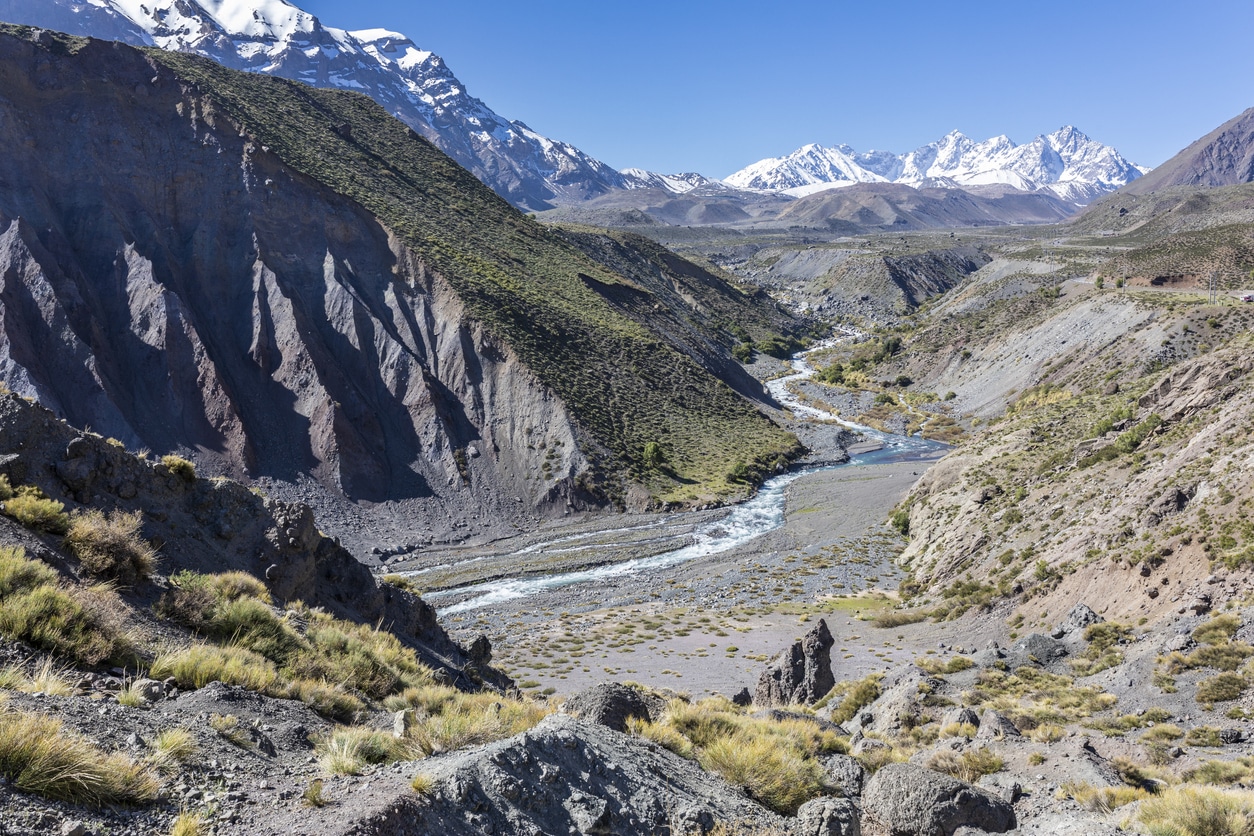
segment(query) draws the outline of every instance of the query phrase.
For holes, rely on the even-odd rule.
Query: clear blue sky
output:
[[[503,116],[523,121],[541,133],[573,144],[617,168],[633,166],[664,172],[696,171],[719,178],[761,158],[785,154],[808,142],[906,152],[957,128],[977,140],[1004,133],[1018,143],[1070,123],[1143,165],[1158,165],[1193,140],[1254,104],[1254,4],[1251,0],[1000,2],[892,2],[888,0],[777,0],[773,2],[662,0],[417,2],[413,0],[293,0],[331,26],[348,29],[382,27],[406,33],[421,47],[439,53],[471,92]]]

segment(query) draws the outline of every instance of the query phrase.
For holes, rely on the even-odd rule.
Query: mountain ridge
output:
[[[765,470],[800,447],[716,374],[729,374],[742,393],[754,394],[745,373],[727,359],[733,338],[695,313],[707,304],[757,337],[769,336],[765,304],[708,274],[687,283],[682,271],[657,262],[631,279],[514,209],[367,97],[226,68],[197,56],[6,27],[0,35],[0,69],[6,84],[3,129],[28,137],[1,165],[4,279],[0,316],[6,334],[0,366],[8,386],[134,446],[194,451],[217,459],[220,472],[291,480],[303,472],[357,500],[415,499],[437,509],[436,530],[476,507],[501,520],[527,508],[549,511],[623,500],[622,482],[645,483],[636,502],[683,501],[745,491],[726,479],[736,463],[756,463]],[[647,280],[692,300],[656,331],[639,315],[656,296]],[[643,450],[652,441],[668,467],[646,467]]]
[[[228,67],[301,81],[313,86],[365,92],[520,209],[537,210],[627,186],[619,172],[566,143],[547,138],[517,120],[506,120],[468,92],[438,54],[418,48],[407,36],[384,29],[345,30],[324,26],[317,17],[283,0],[155,0],[149,5],[132,0],[56,0],[36,5],[19,0],[0,0],[0,19],[85,36],[202,55]]]
[[[1121,191],[1126,194],[1141,195],[1178,186],[1201,186],[1214,187],[1235,185],[1254,181],[1254,108],[1249,108],[1192,143],[1144,178],[1124,187]]]

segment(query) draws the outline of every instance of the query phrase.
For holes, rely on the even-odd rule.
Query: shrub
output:
[[[974,738],[977,732],[976,726],[969,723],[950,723],[941,728],[939,734],[940,738],[951,738],[962,737],[969,740]]]
[[[778,746],[768,738],[738,733],[712,742],[699,753],[697,759],[703,769],[720,775],[731,784],[743,787],[750,796],[768,808],[783,815],[794,815],[801,804],[821,793],[826,787],[823,770],[819,763],[792,750]]]
[[[1056,742],[1062,739],[1066,736],[1066,730],[1062,726],[1049,723],[1043,723],[1028,731],[1027,736],[1032,740],[1039,743],[1049,743]]]
[[[1240,675],[1235,673],[1222,673],[1214,677],[1200,681],[1197,686],[1195,698],[1199,703],[1207,703],[1224,702],[1234,700],[1241,696],[1247,686],[1245,679]]]
[[[1104,814],[1108,814],[1114,810],[1131,803],[1152,797],[1150,792],[1140,787],[1123,786],[1111,787],[1095,787],[1085,782],[1062,784],[1058,793],[1059,797],[1072,797],[1079,806],[1087,810]]]
[[[75,693],[76,688],[65,670],[57,668],[50,658],[46,658],[34,671],[29,673],[21,664],[10,665],[0,670],[0,690],[14,690],[29,693],[39,693],[57,696],[68,696]]]
[[[915,664],[927,673],[934,675],[944,675],[957,673],[972,668],[975,664],[973,660],[966,656],[956,655],[945,661],[928,657],[921,657],[915,660]]]
[[[889,521],[891,526],[903,536],[909,536],[910,526],[909,509],[900,508],[895,510],[890,514]]]
[[[1222,614],[1197,627],[1192,634],[1192,638],[1199,643],[1213,646],[1225,644],[1233,638],[1240,626],[1240,621],[1238,617],[1232,614]]]
[[[1193,746],[1202,746],[1215,747],[1224,745],[1218,729],[1211,726],[1200,726],[1189,730],[1185,738],[1185,744]]]
[[[666,723],[654,723],[634,717],[629,717],[627,723],[629,733],[652,741],[681,757],[689,759],[693,757],[695,749],[691,741]]]
[[[1250,769],[1243,763],[1235,761],[1225,761],[1207,760],[1201,765],[1193,769],[1188,770],[1182,775],[1185,781],[1194,783],[1215,784],[1232,784],[1243,780],[1249,775]]]
[[[410,786],[412,791],[421,796],[428,795],[434,787],[435,782],[433,777],[425,773],[418,773],[412,780]]]
[[[94,666],[107,660],[126,667],[135,664],[134,648],[115,621],[120,605],[113,593],[97,587],[68,589],[47,582],[3,596],[0,600],[0,634],[87,666]],[[41,568],[27,571],[28,577],[42,576]]]
[[[41,562],[27,559],[25,551],[22,547],[0,547],[0,600],[14,592],[26,591],[36,587],[55,583],[58,577],[56,571]]]
[[[195,465],[190,461],[178,455],[170,454],[162,456],[161,463],[174,474],[186,482],[191,483],[195,481],[196,477]]]
[[[124,585],[131,585],[150,576],[156,564],[156,553],[152,546],[140,536],[142,517],[139,512],[125,512],[118,510],[107,516],[99,510],[90,510],[72,517],[64,544],[80,561],[82,568],[90,575],[115,580]]]
[[[1156,798],[1147,800],[1140,806],[1137,816],[1155,836],[1248,836],[1254,823],[1254,796],[1248,793],[1204,788],[1180,787],[1169,789]]]
[[[870,621],[871,625],[880,628],[893,628],[921,622],[927,619],[928,615],[927,610],[887,610],[876,615]]]
[[[418,707],[425,703],[429,715],[410,728],[409,735],[424,753],[432,754],[490,742],[519,734],[533,727],[551,711],[545,705],[521,700],[503,700],[491,693],[468,694],[448,687],[435,685],[414,690],[424,693]]]
[[[61,721],[40,713],[3,710],[0,714],[0,771],[16,789],[71,803],[98,806],[109,804],[133,804],[155,800],[159,784],[147,770],[119,754],[106,754],[81,738],[64,733]]]
[[[322,779],[316,779],[311,782],[309,787],[301,795],[303,805],[308,807],[317,808],[325,806],[329,801],[324,791],[324,783]]]
[[[306,646],[300,635],[273,611],[270,606],[255,598],[244,597],[218,604],[209,625],[208,635],[219,641],[229,642],[253,651],[281,665],[291,658]]]
[[[70,520],[65,512],[63,503],[45,497],[39,490],[24,490],[4,502],[4,513],[13,518],[26,527],[58,535],[64,535],[69,528]]]
[[[1178,726],[1168,723],[1162,723],[1149,728],[1141,737],[1142,741],[1150,743],[1163,743],[1172,742],[1184,737],[1184,733]]]

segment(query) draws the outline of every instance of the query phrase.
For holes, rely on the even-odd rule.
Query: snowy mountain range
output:
[[[77,34],[200,54],[234,69],[271,74],[320,86],[365,92],[519,208],[539,210],[601,194],[610,189],[636,187],[639,178],[624,175],[570,145],[544,137],[519,121],[506,120],[470,94],[438,55],[420,48],[402,34],[382,29],[347,31],[325,26],[314,16],[283,0],[0,0],[0,19]]]
[[[1024,191],[1046,191],[1072,203],[1085,204],[1136,179],[1149,170],[1128,162],[1113,148],[1096,141],[1069,125],[1047,135],[1039,136],[1027,144],[1017,145],[1003,134],[979,143],[957,131],[902,156],[880,150],[860,153],[846,145],[825,147],[812,143],[784,157],[764,159],[725,178],[727,184],[740,189],[785,193],[800,197],[828,189],[860,183],[896,183],[920,187],[1007,186]]]
[[[88,36],[199,54],[235,69],[271,74],[319,86],[355,90],[370,96],[520,209],[536,211],[582,202],[616,190],[658,189],[674,194],[741,189],[802,196],[842,185],[883,182],[956,188],[1000,184],[1028,191],[1044,190],[1081,205],[1138,177],[1144,170],[1127,162],[1118,152],[1069,127],[1019,146],[1002,136],[978,143],[957,132],[903,156],[881,151],[860,153],[844,145],[828,148],[811,144],[785,157],[760,161],[722,181],[691,173],[664,175],[638,169],[616,170],[573,146],[543,136],[520,121],[505,119],[469,93],[439,55],[420,48],[403,34],[383,29],[348,31],[325,26],[316,17],[284,0],[0,0],[0,19]]]

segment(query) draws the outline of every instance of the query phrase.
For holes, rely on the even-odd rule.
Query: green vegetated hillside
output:
[[[801,451],[799,443],[760,414],[754,407],[685,351],[685,345],[651,326],[648,305],[626,309],[614,301],[621,293],[651,296],[650,292],[585,255],[579,248],[513,209],[448,158],[363,95],[314,88],[266,76],[234,72],[201,58],[149,49],[148,58],[171,69],[204,97],[207,118],[230,118],[266,152],[364,206],[392,230],[417,257],[451,283],[473,315],[512,347],[537,376],[557,393],[605,451],[600,463],[611,475],[628,472],[648,483],[653,495],[663,500],[690,501],[743,490],[726,477],[741,462],[763,473]],[[87,43],[80,39],[50,38],[45,32],[38,43],[68,59]],[[30,39],[32,30],[9,28],[7,32]],[[706,358],[720,355],[716,343],[707,347]],[[646,462],[645,445],[655,452]]]

